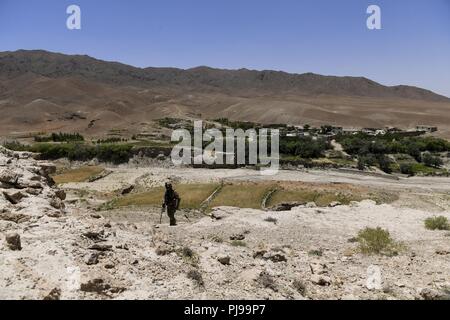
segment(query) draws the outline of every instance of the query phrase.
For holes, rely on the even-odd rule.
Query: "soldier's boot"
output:
[[[170,226],[176,226],[175,212],[169,209],[168,211],[168,215],[170,220]]]

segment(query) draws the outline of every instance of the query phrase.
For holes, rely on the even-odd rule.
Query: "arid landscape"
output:
[[[420,88],[404,86],[387,87],[365,78],[323,76],[309,73],[298,75],[275,71],[223,70],[202,67],[186,70],[166,68],[137,68],[118,63],[101,61],[87,56],[72,56],[41,51],[0,52],[0,106],[4,116],[0,120],[0,133],[4,136],[19,136],[32,133],[49,132],[78,132],[91,136],[106,135],[115,130],[123,131],[126,136],[153,131],[152,120],[168,117],[209,120],[218,118],[265,123],[283,123],[291,125],[330,125],[361,128],[368,127],[398,127],[402,129],[414,128],[418,125],[431,125],[439,127],[439,135],[450,138],[450,99]]]
[[[67,163],[59,161],[54,164],[34,160],[35,154],[15,153],[1,149],[1,174],[0,255],[0,299],[432,299],[449,299],[449,231],[430,230],[426,228],[425,220],[438,216],[450,218],[450,179],[425,177],[393,179],[332,171],[312,170],[282,171],[275,177],[262,177],[252,169],[222,170],[171,168],[165,161],[148,166],[119,166],[66,168]],[[180,225],[170,228],[165,214],[160,225],[160,205],[164,181],[172,181],[184,200],[181,211],[177,216]],[[388,245],[364,251],[361,230],[380,227],[389,232]],[[375,267],[380,267],[380,279],[372,283],[370,277]],[[52,178],[61,183],[52,187]]]
[[[86,56],[72,56],[42,51],[0,52],[0,139],[3,144],[0,148],[0,299],[174,299],[389,300],[450,300],[450,99],[427,90],[408,86],[387,87],[365,78],[323,76],[309,73],[300,75],[274,71],[224,70],[202,67],[185,70],[169,68],[137,68],[114,62],[105,62]],[[218,129],[258,129],[264,126],[280,129],[280,171],[273,176],[262,175],[258,165],[227,165],[173,166],[170,156],[174,144],[170,137],[174,129],[193,129],[193,120],[203,120],[205,127]],[[160,210],[164,195],[164,184],[171,182],[181,197],[181,207],[176,216],[179,225],[170,228],[167,215]]]

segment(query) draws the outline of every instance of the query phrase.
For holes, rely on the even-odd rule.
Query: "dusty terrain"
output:
[[[56,199],[65,198],[59,189],[52,185],[47,172],[41,169],[53,167],[34,160],[33,155],[8,152],[2,149],[0,166],[3,193],[27,192],[27,196],[14,203],[1,197],[0,242],[0,298],[7,299],[303,299],[444,299],[449,297],[450,279],[450,239],[448,231],[431,231],[424,228],[424,219],[440,214],[450,219],[450,178],[385,179],[339,172],[297,171],[283,171],[275,177],[262,177],[252,170],[217,170],[164,168],[159,166],[143,168],[125,166],[108,168],[112,173],[102,179],[89,183],[70,183],[59,186],[68,193],[63,205]],[[280,180],[286,183],[295,183],[372,189],[398,194],[398,199],[389,204],[378,204],[369,200],[331,207],[301,206],[282,212],[217,206],[209,212],[186,210],[178,213],[179,226],[167,227],[167,217],[159,224],[160,209],[148,207],[131,207],[102,211],[94,210],[103,199],[99,194],[110,197],[131,184],[139,192],[162,185],[167,179],[179,184],[224,181]],[[395,240],[402,243],[402,250],[392,256],[362,254],[353,240],[359,231],[366,227],[381,227],[389,230]],[[381,270],[381,282],[373,287],[370,280],[374,270]],[[21,250],[14,250],[11,233],[17,233],[21,241]],[[31,182],[40,182],[39,193],[28,193]]]

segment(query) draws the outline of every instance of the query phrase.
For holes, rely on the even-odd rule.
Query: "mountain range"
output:
[[[38,50],[34,51],[19,50],[14,52],[0,52],[0,109],[2,113],[0,120],[0,135],[6,136],[31,132],[75,131],[94,136],[102,136],[118,131],[130,134],[152,131],[152,120],[169,117],[214,119],[224,117],[236,120],[270,123],[306,124],[315,125],[330,124],[351,127],[376,127],[393,126],[407,128],[422,124],[439,126],[441,135],[450,136],[450,99],[427,90],[409,86],[385,86],[364,77],[347,77],[325,76],[311,73],[293,74],[279,71],[228,70],[199,67],[187,70],[172,68],[139,68],[115,62],[101,61],[88,56],[68,55]]]

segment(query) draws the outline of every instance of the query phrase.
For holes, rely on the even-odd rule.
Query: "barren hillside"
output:
[[[404,86],[387,87],[365,78],[324,76],[313,74],[290,74],[276,71],[224,70],[202,67],[186,70],[167,68],[137,68],[118,63],[101,61],[87,56],[72,56],[41,51],[0,52],[0,109],[3,115],[0,121],[0,135],[38,131],[77,131],[91,135],[102,135],[113,129],[127,129],[130,134],[141,131],[150,120],[168,116],[199,118],[211,118],[226,117],[237,120],[244,120],[268,123],[310,124],[314,125],[327,124],[362,127],[371,126],[396,126],[406,128],[421,124],[438,125],[443,136],[450,136],[450,99],[420,88]]]

